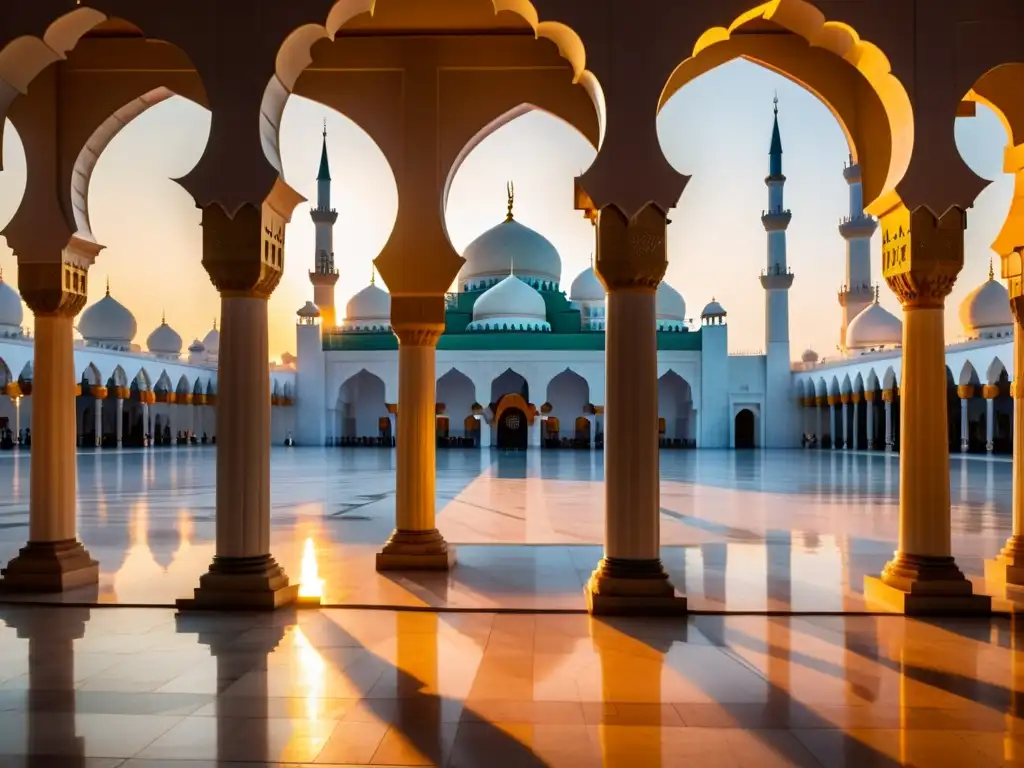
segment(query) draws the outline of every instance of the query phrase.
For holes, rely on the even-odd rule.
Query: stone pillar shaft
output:
[[[102,413],[104,400],[98,397],[94,397],[94,427],[95,435],[94,444],[97,448],[102,447],[103,431],[103,420]]]
[[[873,399],[866,402],[866,428],[867,450],[873,450],[875,445],[875,439],[874,430],[875,426],[874,421],[874,404]]]
[[[124,400],[119,396],[116,401],[116,423],[115,427],[116,443],[117,448],[121,448],[123,441],[123,414]]]
[[[655,295],[653,291],[620,290],[608,293],[606,330],[605,471],[605,557],[638,560],[660,560],[660,502],[658,432],[657,357],[655,330]]]
[[[994,450],[994,398],[986,398],[986,451],[991,454]]]
[[[850,448],[850,442],[848,416],[848,403],[843,402],[841,406],[842,432],[842,446],[845,450]]]
[[[884,403],[885,429],[885,450],[890,453],[894,448],[893,424],[892,417],[892,401],[887,399]]]
[[[968,435],[969,429],[969,401],[966,399],[960,399],[960,435],[961,433],[960,447],[961,453],[967,453],[969,446],[969,439]]]
[[[828,413],[829,435],[831,443],[831,449],[834,450],[837,448],[838,440],[836,435],[834,434],[835,430],[835,407],[833,403],[829,403],[828,408]]]

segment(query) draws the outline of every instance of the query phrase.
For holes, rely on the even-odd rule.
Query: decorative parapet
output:
[[[845,239],[867,238],[872,236],[878,227],[878,221],[872,217],[862,214],[857,216],[846,216],[841,218],[838,228],[840,235]]]

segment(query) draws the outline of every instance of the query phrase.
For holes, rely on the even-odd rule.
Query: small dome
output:
[[[701,318],[713,318],[724,317],[728,314],[724,308],[716,299],[712,298],[711,302],[705,306],[701,313]]]
[[[595,273],[592,265],[579,274],[572,282],[569,297],[571,301],[583,302],[602,301],[606,300],[606,289]]]
[[[468,330],[551,330],[546,318],[546,304],[539,292],[515,275],[510,275],[486,291],[475,301],[473,308],[473,322],[468,326]]]
[[[973,290],[960,304],[959,315],[963,331],[968,336],[988,336],[1004,330],[1010,331],[1014,322],[1009,304],[1008,292],[1003,284],[995,279],[991,263],[988,280]]]
[[[191,354],[196,354],[200,353],[205,352],[205,348],[202,342],[196,339],[188,346],[188,352]]]
[[[819,359],[819,355],[812,349],[808,348],[802,353],[801,358],[802,362],[807,363],[816,363]]]
[[[357,329],[390,328],[390,316],[391,300],[390,293],[376,286],[375,282],[371,281],[369,285],[353,295],[346,305],[345,316],[343,327],[350,330]]]
[[[521,224],[513,218],[514,189],[509,184],[508,211],[504,221],[481,234],[466,247],[463,253],[465,263],[459,273],[457,283],[461,287],[478,280],[502,279],[513,272],[521,278],[559,283],[561,278],[561,261],[557,249],[541,234]]]
[[[157,355],[165,355],[177,357],[181,351],[183,342],[179,334],[162,319],[161,325],[156,328],[147,338],[147,347],[150,352]]]
[[[686,304],[681,294],[664,280],[659,284],[656,294],[656,317],[658,330],[677,330],[685,327]]]
[[[21,299],[17,291],[3,280],[2,273],[0,273],[0,337],[22,336],[23,309]]]
[[[902,321],[881,306],[876,296],[875,301],[863,310],[852,320],[847,328],[846,337],[846,345],[848,349],[868,349],[877,347],[894,346],[902,343]]]
[[[104,297],[84,310],[79,319],[77,328],[88,345],[109,346],[128,349],[137,332],[137,323],[132,313],[123,305],[111,296],[108,288]]]
[[[220,333],[217,328],[217,323],[215,319],[211,330],[203,337],[202,344],[204,349],[209,356],[216,357],[219,353],[219,349]]]
[[[304,306],[297,311],[297,316],[301,318],[317,318],[321,316],[320,310],[318,308],[313,302],[307,301]]]

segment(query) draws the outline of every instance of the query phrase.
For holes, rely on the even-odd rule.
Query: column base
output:
[[[270,554],[253,557],[215,557],[208,571],[200,577],[200,586],[194,590],[194,598],[176,600],[178,610],[241,610],[264,611],[274,610],[297,602],[299,595],[299,585],[289,583],[288,577]]]
[[[605,557],[599,563],[584,589],[589,613],[593,615],[658,616],[680,616],[687,614],[687,599],[677,594],[659,559],[649,560],[632,560]]]
[[[455,562],[455,551],[449,547],[443,537],[437,529],[426,531],[407,531],[396,529],[376,557],[376,570],[381,571],[423,570],[438,571],[446,571],[451,569]]]
[[[987,582],[1003,587],[1024,587],[1024,537],[1011,536],[1007,541],[1004,547],[996,557],[985,561],[985,578]]]
[[[89,554],[82,544],[76,538],[58,541],[40,542],[29,541],[0,573],[0,590],[8,592],[55,593],[99,583],[99,565]]]
[[[866,576],[864,583],[865,601],[889,610],[907,615],[985,615],[991,613],[991,596],[974,594],[971,582],[965,578],[952,557],[919,556],[897,552],[895,557],[885,567],[879,577]]]

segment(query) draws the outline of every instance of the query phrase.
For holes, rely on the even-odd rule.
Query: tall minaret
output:
[[[762,223],[767,234],[767,267],[760,279],[766,294],[765,315],[766,377],[764,441],[766,447],[788,447],[795,439],[789,432],[787,421],[794,402],[791,390],[791,369],[789,339],[788,292],[793,282],[794,276],[787,266],[786,231],[791,219],[791,212],[784,207],[783,192],[786,179],[782,172],[782,145],[778,121],[778,96],[774,100],[774,117],[771,141],[769,175],[764,179],[768,190],[768,209],[762,214]]]
[[[840,348],[846,351],[846,333],[851,320],[873,302],[874,292],[871,283],[871,263],[870,240],[877,227],[877,221],[864,213],[861,175],[859,165],[854,163],[851,155],[849,163],[844,168],[843,175],[849,186],[849,214],[840,221],[839,232],[846,241],[846,269],[845,284],[837,296],[842,309],[842,325],[840,331]]]
[[[333,242],[333,227],[337,219],[337,211],[331,207],[330,186],[331,181],[326,143],[326,119],[324,125],[322,150],[317,181],[317,206],[310,211],[311,218],[315,225],[315,268],[308,273],[314,289],[314,303],[320,311],[322,327],[329,328],[337,325],[334,302],[334,291],[339,275],[334,263]]]

